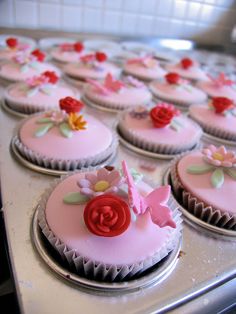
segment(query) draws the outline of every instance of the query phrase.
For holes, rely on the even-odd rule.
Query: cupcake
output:
[[[171,72],[166,74],[164,80],[160,81],[155,81],[151,82],[149,86],[151,91],[156,98],[165,101],[170,102],[174,104],[183,110],[187,110],[190,105],[204,102],[207,98],[206,94],[199,89],[193,86],[187,81],[183,79],[177,73]]]
[[[41,75],[30,78],[23,82],[16,83],[9,85],[5,91],[4,98],[5,102],[9,107],[15,111],[27,114],[31,114],[36,112],[48,110],[57,108],[59,100],[67,96],[74,97],[78,95],[72,88],[65,84],[58,81],[59,79],[55,72],[45,71]]]
[[[84,47],[83,43],[79,42],[71,43],[72,42],[68,43],[64,43],[52,48],[50,52],[50,54],[53,59],[54,60],[63,63],[68,63],[75,62],[79,61],[79,59],[84,49]]]
[[[189,112],[190,117],[198,123],[203,129],[205,133],[212,135],[220,139],[225,140],[232,141],[236,143],[236,108],[234,104],[231,99],[224,97],[215,97],[210,101],[208,105],[206,104],[201,105],[191,106]]]
[[[157,60],[152,57],[148,56],[144,56],[139,58],[129,59],[124,66],[123,70],[125,74],[133,76],[144,81],[150,81],[158,79],[163,77],[166,73],[166,72],[159,64]]]
[[[226,150],[224,146],[218,147],[211,145],[200,151],[196,151],[188,153],[175,161],[171,168],[171,180],[175,196],[185,209],[198,218],[208,223],[218,227],[232,230],[236,230],[236,210],[235,206],[236,200],[236,157],[234,152]]]
[[[88,83],[84,91],[84,101],[91,102],[97,106],[102,108],[106,108],[114,110],[121,110],[139,105],[146,105],[151,101],[152,95],[143,83],[134,78],[130,76],[125,77],[121,80],[116,80],[110,73],[106,76],[105,81],[101,83],[94,80],[87,80]]]
[[[183,58],[176,64],[168,64],[166,65],[166,69],[170,72],[174,72],[179,74],[180,76],[184,78],[195,82],[200,81],[207,81],[209,80],[207,75],[201,68],[199,64],[195,61],[189,58]]]
[[[60,71],[54,66],[45,62],[43,62],[45,58],[45,54],[37,49],[30,53],[28,52],[20,52],[14,57],[13,57],[12,61],[6,62],[0,65],[0,78],[4,80],[6,83],[13,82],[23,81],[29,78],[44,72],[47,71],[52,71],[56,72],[57,76],[60,76]]]
[[[226,97],[232,99],[235,103],[236,101],[236,91],[235,86],[236,88],[236,83],[229,79],[223,74],[225,73],[221,73],[216,77],[209,75],[208,74],[209,80],[204,82],[199,82],[197,86],[203,91],[211,98],[216,97]]]
[[[117,140],[113,133],[103,124],[91,115],[84,114],[84,115],[77,113],[83,108],[83,104],[79,101],[71,97],[67,97],[60,100],[60,110],[41,113],[32,116],[24,120],[20,126],[17,135],[13,140],[14,146],[22,157],[32,163],[44,168],[56,170],[68,171],[91,166],[95,167],[105,161],[115,153],[117,146]]]
[[[5,45],[1,46],[0,47],[0,60],[10,60],[14,57],[15,57],[18,52],[30,50],[31,48],[31,46],[30,45],[15,37],[10,37],[5,39]]]
[[[199,142],[202,132],[201,128],[194,122],[181,113],[171,104],[163,103],[159,103],[150,110],[141,107],[134,108],[121,113],[118,125],[118,131],[123,138],[133,145],[144,150],[159,154],[163,154],[167,155],[178,154],[185,151],[193,149]]]
[[[125,281],[138,275],[155,265],[165,257],[175,248],[180,236],[181,223],[179,213],[171,197],[169,186],[164,186],[154,189],[142,179],[140,174],[129,172],[127,165],[123,162],[121,171],[112,167],[86,172],[78,172],[64,178],[55,183],[53,187],[43,195],[37,208],[39,224],[44,235],[54,249],[58,252],[60,257],[59,262],[66,261],[66,267],[72,272],[89,279],[106,282],[114,282]]]
[[[76,81],[84,82],[88,79],[103,80],[109,72],[116,78],[120,76],[121,70],[114,64],[107,62],[107,57],[105,53],[101,52],[96,52],[94,53],[87,54],[80,57],[78,63],[70,63],[64,66],[63,69],[66,76]]]

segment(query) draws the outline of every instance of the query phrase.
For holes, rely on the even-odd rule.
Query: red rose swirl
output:
[[[165,77],[166,81],[170,84],[178,84],[180,79],[180,78],[179,74],[178,74],[174,72],[171,72],[165,75]]]
[[[219,114],[223,113],[228,110],[233,108],[234,107],[233,102],[232,100],[226,97],[216,97],[212,99],[212,106],[214,107],[215,111],[215,113]]]
[[[173,105],[169,104],[160,104],[153,108],[150,112],[150,116],[155,127],[158,128],[162,128],[170,124],[172,120],[175,116],[179,115],[179,110],[176,110]]]
[[[6,43],[8,47],[12,48],[16,48],[18,45],[18,39],[16,38],[11,37],[7,39],[6,38]]]
[[[69,96],[59,100],[59,103],[60,109],[66,111],[67,114],[71,113],[80,112],[84,106],[84,104],[76,99]]]
[[[54,84],[56,84],[59,78],[58,77],[54,71],[47,71],[43,72],[43,75],[48,78],[49,83]]]
[[[117,236],[125,232],[130,224],[131,218],[130,210],[128,204],[123,200],[117,196],[107,194],[103,194],[92,199],[88,202],[84,210],[84,220],[86,225],[90,232],[98,236],[111,237]]]
[[[107,55],[105,53],[101,52],[96,52],[95,57],[98,62],[105,62],[107,59]]]
[[[194,63],[193,62],[190,58],[184,58],[180,61],[180,65],[181,63],[182,68],[187,70],[188,68],[192,67]]]
[[[36,57],[37,61],[42,62],[44,61],[45,57],[46,57],[44,53],[38,49],[36,49],[32,51],[31,54],[32,55],[35,57]]]

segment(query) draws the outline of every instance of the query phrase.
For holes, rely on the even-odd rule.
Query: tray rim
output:
[[[1,102],[1,107],[2,107],[4,111],[13,116],[20,118],[25,118],[30,116],[30,114],[29,114],[18,112],[14,110],[9,107],[4,99],[2,99]]]
[[[219,138],[205,132],[203,132],[202,140],[204,141],[204,139],[208,141],[214,141],[218,143],[219,144],[224,144],[226,145],[235,147],[236,145],[236,141],[232,141],[224,139]]]
[[[86,289],[90,292],[101,293],[106,293],[106,296],[109,296],[109,292],[112,297],[115,293],[119,293],[118,294],[135,292],[146,288],[152,287],[160,283],[167,278],[174,269],[178,261],[181,248],[183,235],[181,235],[177,242],[176,246],[173,251],[168,254],[168,258],[163,265],[161,265],[158,269],[153,271],[149,274],[145,276],[130,281],[126,281],[118,283],[100,282],[94,280],[90,280],[79,276],[73,273],[66,269],[58,262],[52,257],[47,253],[47,249],[44,248],[44,244],[41,238],[42,233],[38,224],[38,210],[36,206],[33,216],[31,224],[31,238],[33,241],[34,246],[40,256],[50,269],[56,274],[68,282],[78,287]]]
[[[175,196],[172,191],[171,193],[172,195],[179,207],[181,212],[182,212],[184,217],[191,226],[197,227],[195,226],[202,228],[206,231],[206,230],[212,234],[210,235],[215,235],[222,237],[227,240],[236,241],[236,231],[226,229],[215,226],[204,221],[198,218],[186,210],[179,202],[175,197]],[[168,167],[163,176],[163,184],[169,184],[170,172],[170,167]]]

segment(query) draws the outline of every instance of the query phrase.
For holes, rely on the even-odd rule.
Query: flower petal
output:
[[[91,186],[91,182],[89,180],[85,179],[79,179],[77,183],[79,187],[84,188],[90,188]]]
[[[98,181],[101,180],[105,180],[107,181],[108,179],[109,171],[108,171],[104,168],[102,168],[98,170],[97,175]]]
[[[224,167],[231,168],[232,166],[232,162],[230,161],[222,161],[222,166]]]
[[[115,183],[113,182],[119,182],[121,179],[120,172],[117,170],[112,170],[108,175],[108,181],[109,183],[114,185]]]
[[[84,195],[93,196],[94,195],[94,191],[92,189],[88,188],[81,188],[80,193]]]
[[[97,175],[96,175],[92,173],[87,173],[89,174],[85,174],[85,178],[91,182],[91,184],[95,184],[98,180]]]

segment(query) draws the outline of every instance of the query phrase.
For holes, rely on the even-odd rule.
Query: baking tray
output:
[[[15,159],[22,165],[25,167],[29,169],[40,173],[43,174],[55,176],[59,176],[67,174],[67,173],[71,171],[60,170],[50,169],[34,164],[22,156],[17,149],[17,148],[14,143],[14,137],[11,141],[10,147],[10,151]],[[91,168],[95,169],[109,165],[110,165],[114,162],[117,152],[118,151],[113,152],[109,157],[99,164],[93,167],[89,166]],[[80,170],[86,170],[86,167],[82,168],[78,169]],[[75,170],[70,170],[73,171]]]
[[[236,241],[236,231],[226,229],[217,227],[202,220],[193,215],[184,208],[178,201],[175,197],[174,193],[172,193],[181,211],[188,222],[192,225],[196,224],[197,225],[202,229],[203,228],[210,232],[218,235],[228,240],[231,240]],[[170,184],[170,168],[168,168],[163,177],[163,184],[167,185]]]
[[[157,267],[152,267],[151,271],[147,272],[143,275],[131,280],[122,282],[117,282],[109,283],[92,280],[87,279],[76,274],[67,269],[66,270],[66,266],[57,261],[55,257],[53,257],[52,250],[47,244],[47,241],[44,237],[38,224],[38,211],[36,207],[32,222],[31,234],[34,245],[39,254],[46,264],[58,275],[63,278],[67,281],[79,287],[87,289],[94,292],[100,292],[108,294],[117,293],[122,294],[120,293],[134,292],[142,289],[148,287],[154,286],[162,281],[172,272],[176,265],[178,258],[181,246],[182,238],[180,238],[175,248],[163,261],[158,263]]]
[[[232,141],[223,139],[221,139],[212,135],[208,134],[204,132],[203,135],[202,141],[203,140],[204,142],[204,140],[209,143],[215,142],[216,144],[221,145],[231,146],[236,147],[236,141]]]

